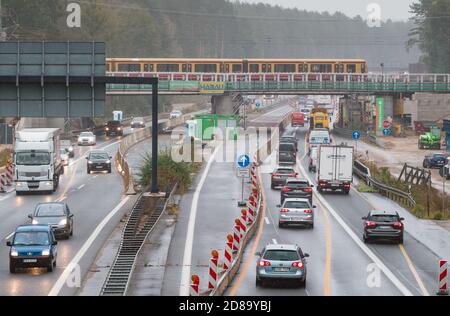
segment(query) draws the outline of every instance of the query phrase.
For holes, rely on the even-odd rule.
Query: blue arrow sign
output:
[[[238,159],[237,163],[240,168],[247,168],[250,164],[250,157],[247,155],[241,155]]]
[[[352,134],[352,138],[355,140],[359,140],[361,137],[361,133],[358,131],[353,131]]]
[[[259,100],[257,100],[255,104],[255,105],[258,110],[261,106],[261,101]]]
[[[385,136],[389,136],[391,132],[390,129],[385,128],[384,130],[383,128],[383,135]]]

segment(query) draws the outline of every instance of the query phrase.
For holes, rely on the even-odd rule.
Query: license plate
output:
[[[26,263],[36,263],[37,261],[37,259],[24,259],[23,262]]]
[[[391,226],[381,226],[378,228],[383,229],[391,229]]]
[[[289,270],[289,268],[275,268],[275,272],[288,272]]]
[[[96,166],[97,169],[101,169],[103,167],[101,166]]]

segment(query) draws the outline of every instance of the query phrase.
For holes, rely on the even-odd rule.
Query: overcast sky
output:
[[[410,16],[409,9],[409,5],[418,1],[416,0],[239,0],[242,2],[247,2],[256,3],[261,2],[290,8],[295,7],[303,10],[304,9],[310,11],[317,11],[321,12],[326,11],[333,13],[339,11],[351,17],[359,15],[365,19],[367,18],[367,6],[372,3],[377,3],[381,9],[381,16],[383,20],[389,19],[396,20],[407,20]]]

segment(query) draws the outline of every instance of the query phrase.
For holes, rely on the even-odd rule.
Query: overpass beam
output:
[[[231,95],[215,95],[217,96],[212,96],[211,100],[212,108],[212,114],[230,114],[230,115],[234,114],[234,107],[233,100]]]

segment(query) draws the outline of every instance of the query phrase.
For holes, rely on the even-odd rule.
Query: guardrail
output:
[[[396,202],[399,202],[409,207],[414,207],[416,204],[411,194],[392,187],[386,185],[371,177],[370,169],[361,162],[357,160],[355,160],[353,168],[353,172],[360,178],[365,181],[367,185],[374,188],[382,195]]]

